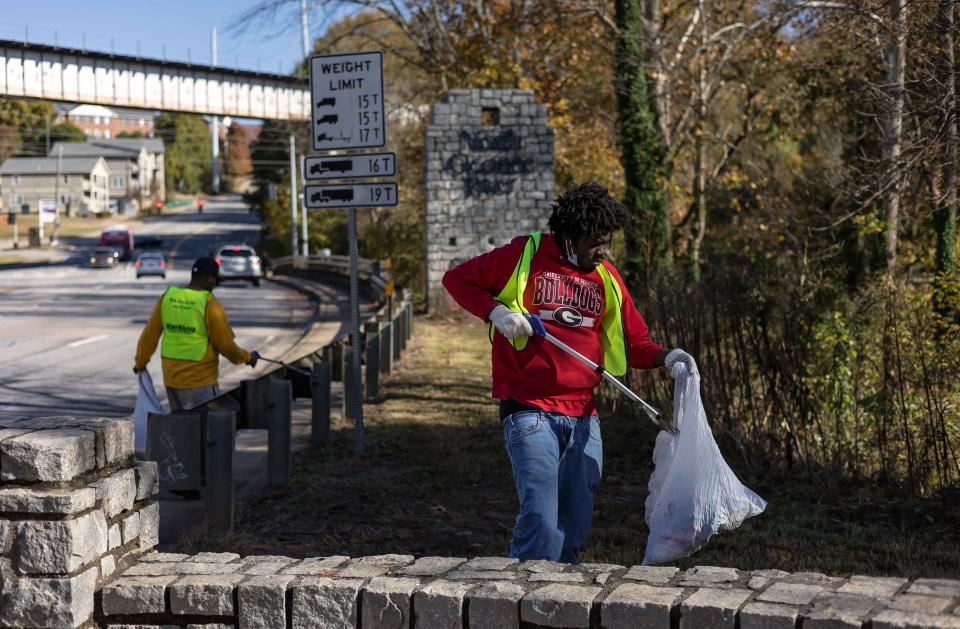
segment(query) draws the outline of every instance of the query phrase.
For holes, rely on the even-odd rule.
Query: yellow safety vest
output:
[[[198,290],[187,288],[171,287],[165,292],[161,306],[161,315],[163,326],[161,353],[162,358],[190,361],[201,361],[206,354],[208,339],[205,318],[207,303],[211,295],[209,291]]]
[[[601,340],[603,351],[603,369],[615,376],[626,375],[627,367],[626,347],[622,317],[622,292],[620,286],[603,264],[599,264],[596,269],[604,285],[605,309],[601,322]],[[514,311],[524,314],[528,313],[523,304],[523,296],[529,276],[531,263],[540,246],[541,232],[537,231],[531,233],[509,281],[495,298],[500,303]],[[529,337],[521,336],[508,341],[518,352],[526,348]],[[492,342],[495,328],[491,322],[489,329],[489,335]]]

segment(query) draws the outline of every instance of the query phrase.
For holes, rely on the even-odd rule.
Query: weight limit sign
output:
[[[383,52],[377,51],[310,57],[310,80],[312,99],[312,123],[313,149],[319,151],[376,147],[383,147],[386,142],[386,126],[383,93]]]
[[[350,183],[346,184],[310,185],[304,186],[304,206],[309,209],[330,209],[397,206],[398,202],[398,187],[396,183]]]

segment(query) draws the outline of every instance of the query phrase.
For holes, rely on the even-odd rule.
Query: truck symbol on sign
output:
[[[317,124],[337,124],[339,116],[335,114],[330,115],[326,115],[322,117],[317,120]]]
[[[317,103],[317,107],[331,106],[335,106],[336,102],[336,99],[332,97],[328,97],[321,100]]]
[[[352,171],[353,161],[348,159],[346,160],[331,160],[322,162],[318,164],[313,164],[310,168],[310,174],[322,174],[335,171],[340,172],[347,172]]]
[[[353,189],[349,188],[337,189],[322,190],[311,195],[310,200],[312,202],[337,201],[352,201],[354,197]]]

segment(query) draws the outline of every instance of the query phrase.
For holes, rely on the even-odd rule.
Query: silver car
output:
[[[162,278],[166,278],[167,262],[163,254],[155,252],[145,253],[140,255],[135,264],[137,279],[149,275],[158,276]]]
[[[253,286],[259,286],[262,274],[262,263],[254,248],[246,244],[240,243],[236,244],[228,244],[217,247],[213,252],[213,256],[220,266],[219,276],[220,280],[240,279],[250,281]]]

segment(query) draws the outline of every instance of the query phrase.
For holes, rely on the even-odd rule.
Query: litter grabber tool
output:
[[[547,331],[540,318],[533,315],[525,314],[524,316],[530,324],[535,335],[542,337],[546,340],[575,358],[588,367],[599,374],[629,398],[640,405],[648,417],[661,429],[676,434],[678,429],[671,420],[663,417],[660,411],[645,401],[615,377],[605,371],[603,367],[594,362],[573,348],[558,339]]]
[[[305,376],[310,377],[311,373],[301,368],[290,365],[281,361],[276,360],[265,357],[261,355],[259,359],[267,362],[279,365]]]

